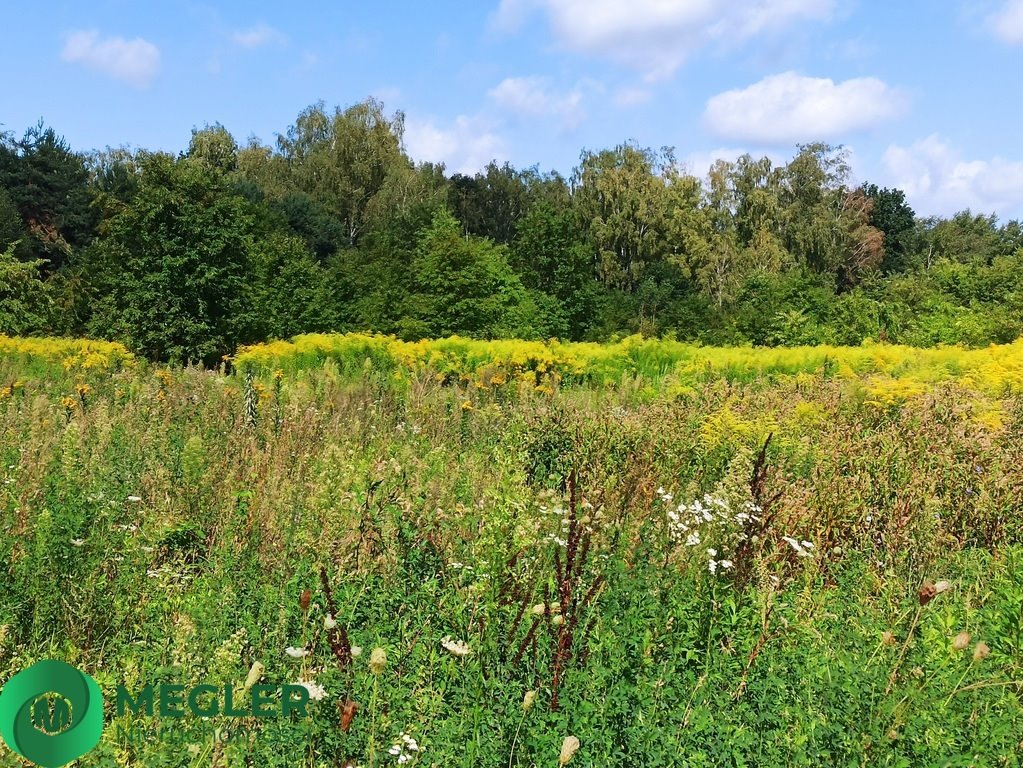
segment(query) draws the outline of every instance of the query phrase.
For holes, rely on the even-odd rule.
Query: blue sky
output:
[[[630,140],[652,147],[670,146],[700,175],[714,158],[750,152],[785,161],[798,143],[820,139],[848,146],[856,178],[905,189],[919,214],[948,214],[964,208],[1023,218],[1023,99],[1023,0],[501,0],[359,3],[312,0],[300,5],[272,2],[39,2],[5,9],[1,128],[19,133],[43,117],[79,150],[123,145],[178,151],[186,146],[192,129],[219,120],[241,141],[252,135],[271,143],[308,104],[347,105],[372,95],[407,114],[406,147],[415,159],[445,162],[450,171],[473,171],[493,158],[570,173],[582,148],[599,149]]]

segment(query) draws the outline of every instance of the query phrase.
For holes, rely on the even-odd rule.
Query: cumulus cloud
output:
[[[901,93],[876,78],[857,78],[838,83],[830,79],[806,77],[793,72],[768,77],[746,88],[728,91],[711,98],[706,105],[704,119],[708,127],[717,135],[725,138],[762,144],[790,144],[804,141],[829,140],[851,133],[864,130],[901,114],[905,107],[905,99]]]
[[[460,115],[450,125],[439,125],[431,120],[409,119],[406,123],[404,138],[406,149],[411,157],[418,161],[443,162],[448,171],[458,173],[473,173],[483,168],[492,160],[503,161],[509,159],[504,139],[494,131],[494,126],[482,118]]]
[[[160,51],[154,44],[142,38],[128,40],[121,37],[102,37],[96,30],[80,30],[68,35],[60,58],[66,62],[80,64],[139,88],[148,87],[159,72],[160,65]]]
[[[274,28],[264,23],[245,29],[236,31],[232,36],[232,40],[238,45],[244,48],[253,49],[261,47],[273,43],[283,42],[286,38],[283,34]]]
[[[996,212],[1005,217],[1023,215],[1023,162],[998,157],[986,160],[965,160],[961,153],[937,135],[932,135],[907,147],[892,145],[886,151],[883,160],[889,183],[902,189],[917,210],[923,214],[949,215],[968,208],[983,213]]]
[[[799,21],[829,19],[837,0],[629,0],[501,0],[496,19],[498,26],[512,30],[518,28],[532,14],[539,11],[546,15],[557,38],[567,48],[582,53],[612,57],[642,71],[651,80],[671,75],[688,57],[707,44],[740,43],[760,35],[785,28]]]
[[[559,118],[565,130],[574,130],[584,121],[586,116],[583,106],[584,93],[582,85],[578,85],[570,91],[562,93],[555,90],[549,78],[543,77],[511,77],[504,80],[489,92],[490,99],[503,109],[516,114],[542,117],[555,116]]]
[[[1023,0],[1005,0],[1001,9],[991,16],[989,20],[991,29],[997,37],[1010,44],[1023,45]]]

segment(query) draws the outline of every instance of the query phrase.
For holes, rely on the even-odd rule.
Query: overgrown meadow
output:
[[[81,766],[791,766],[1017,766],[1023,749],[1023,460],[1019,346],[941,349],[718,350],[625,341],[625,348],[446,341],[404,346],[380,337],[317,337],[244,350],[217,371],[153,367],[114,344],[0,338],[0,562],[0,680],[40,658],[62,659],[93,675],[104,691],[159,683],[229,685],[304,683],[312,698],[308,717],[209,719],[212,736],[186,744],[168,738],[121,739],[118,732],[152,733],[167,720],[117,712],[108,695],[105,736]],[[0,765],[23,764],[2,746]]]

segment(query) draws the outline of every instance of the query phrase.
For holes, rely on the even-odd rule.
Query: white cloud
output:
[[[708,127],[718,136],[761,144],[790,144],[804,141],[829,140],[869,128],[885,120],[898,116],[904,110],[906,100],[900,92],[875,78],[857,78],[838,83],[830,79],[805,77],[793,72],[768,77],[744,89],[731,90],[713,97],[707,102],[704,119]]]
[[[1023,0],[1005,0],[1002,8],[990,17],[989,21],[991,29],[997,37],[1010,44],[1023,45]]]
[[[89,68],[123,81],[137,88],[144,88],[151,84],[160,69],[160,51],[154,44],[142,38],[129,40],[119,37],[103,37],[95,30],[80,30],[68,35],[60,57],[65,62],[82,64]]]
[[[583,85],[578,85],[566,93],[558,93],[552,86],[550,79],[545,77],[512,77],[504,80],[489,92],[489,96],[497,105],[506,110],[521,115],[548,117],[553,116],[560,118],[564,130],[575,130],[585,119],[586,115],[582,103],[584,98]]]
[[[705,177],[714,163],[721,159],[732,163],[748,151],[741,148],[720,147],[706,151],[693,152],[681,159],[681,165],[688,173],[701,178]]]
[[[949,215],[967,208],[979,213],[997,212],[1004,217],[1017,216],[1023,213],[1023,162],[996,157],[988,160],[968,160],[963,158],[960,152],[936,135],[932,135],[908,147],[893,145],[887,149],[883,161],[888,177],[888,183],[904,190],[911,203],[923,215],[936,214]]]
[[[641,88],[624,88],[617,91],[614,97],[614,102],[617,107],[624,108],[639,106],[647,103],[651,100],[653,95],[651,91]]]
[[[499,27],[516,29],[535,11],[545,12],[557,37],[568,49],[587,54],[612,57],[642,71],[651,80],[671,75],[689,56],[708,44],[737,44],[766,33],[783,29],[799,21],[829,19],[837,0],[628,0],[502,0],[495,19]]]
[[[246,29],[236,31],[232,36],[233,41],[238,45],[244,48],[253,49],[261,47],[268,44],[283,42],[287,39],[281,32],[263,22],[257,25]]]
[[[409,156],[418,161],[442,162],[451,173],[473,173],[482,169],[492,160],[503,161],[509,159],[504,139],[494,131],[494,127],[482,118],[460,115],[450,125],[441,126],[430,120],[409,119],[406,123],[404,139]]]

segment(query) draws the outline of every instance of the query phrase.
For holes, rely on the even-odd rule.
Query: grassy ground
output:
[[[1018,765],[1023,747],[1023,504],[1023,403],[1009,386],[980,393],[960,375],[882,399],[856,380],[826,370],[694,377],[675,387],[620,376],[614,389],[494,379],[495,370],[464,377],[414,365],[402,374],[375,364],[262,365],[231,376],[195,370],[159,370],[109,350],[50,364],[39,351],[0,357],[0,681],[40,658],[64,659],[94,676],[103,690],[157,684],[314,683],[324,689],[307,717],[212,719],[208,724],[238,738],[225,742],[118,739],[117,728],[155,729],[160,719],[117,713],[108,695],[105,736],[81,766],[302,765],[556,766],[567,736],[579,739],[573,766]],[[5,749],[0,765],[20,765]]]

